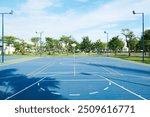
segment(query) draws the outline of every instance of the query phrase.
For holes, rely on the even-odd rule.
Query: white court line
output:
[[[31,77],[31,76],[35,76],[37,75],[40,74],[41,71],[37,71],[41,69],[44,69],[45,70],[46,68],[50,66],[49,64],[51,64],[51,66],[56,63],[51,64],[51,62],[49,62],[48,64],[43,65],[42,67],[40,67],[27,74],[26,76]],[[23,75],[17,75],[17,76],[5,76],[0,78],[0,81],[1,79],[9,79],[9,78],[19,77]],[[45,68],[45,69],[44,68]]]
[[[50,93],[57,95],[61,95],[61,93],[53,92]]]
[[[45,92],[46,90],[44,88],[40,88],[41,90]]]
[[[38,57],[36,58],[25,58],[17,59],[10,61],[12,60],[9,60],[5,63],[4,64],[0,64],[0,67],[11,65],[19,63],[21,63],[32,60],[40,58]]]
[[[117,72],[119,71],[113,70],[115,69],[104,67],[107,69],[112,71],[113,73],[113,74],[122,76],[124,74]]]
[[[95,60],[91,60],[90,59],[89,64],[96,64],[100,65],[100,67],[106,71],[107,72],[108,72],[113,75],[122,75],[120,76],[124,75],[115,70],[114,69],[105,67],[102,63],[101,65],[101,62],[97,62],[97,60],[95,63]]]
[[[80,96],[80,94],[69,94],[69,96]]]
[[[98,93],[100,92],[97,91],[89,93],[89,95],[99,94]]]
[[[110,87],[106,87],[105,89],[104,87],[104,90],[108,90],[109,88]]]
[[[71,81],[76,82],[81,82],[79,81],[84,82],[84,81],[87,82],[91,82],[94,81],[92,82],[101,81],[105,81],[106,83],[106,80],[102,79],[70,79],[72,80],[66,79],[67,80],[63,79],[58,81],[67,82],[73,82]],[[42,80],[46,82],[56,81],[57,80]]]
[[[17,74],[19,75],[11,76],[4,76],[0,78],[0,80],[4,79],[8,79],[14,77],[12,78],[16,77],[15,78],[22,76],[23,75]]]
[[[6,98],[5,100],[11,99],[13,97],[23,92],[33,86],[40,82],[46,78],[48,77],[45,77],[36,82],[28,86],[14,94]],[[46,64],[44,68],[42,67],[44,69],[42,69],[36,73],[40,72],[39,73],[43,71],[50,66],[48,62],[47,66]],[[54,74],[50,76],[55,76],[57,74]],[[54,62],[52,65],[55,64]],[[34,75],[36,75],[35,73]],[[30,73],[30,75],[31,75],[31,74]]]
[[[5,99],[6,100],[10,99],[19,94],[33,86],[40,82],[44,79],[45,79],[45,77],[36,82],[32,84],[27,87],[26,87],[23,89],[14,94],[10,96]]]
[[[32,84],[28,86],[14,94],[10,96],[5,99],[6,100],[10,99],[19,94],[30,88],[35,85],[44,80],[46,77],[43,78]],[[55,74],[53,75],[51,76],[53,76],[57,75]],[[41,90],[42,90],[42,89],[41,88]]]
[[[146,100],[147,100],[147,99],[136,93],[126,88],[121,85],[120,85],[113,81],[108,79],[108,78],[105,77],[100,75],[96,75],[98,76],[105,79],[106,80],[117,86],[126,91],[132,94],[141,99]]]

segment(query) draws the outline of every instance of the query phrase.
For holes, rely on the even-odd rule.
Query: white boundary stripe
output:
[[[14,94],[10,96],[5,99],[6,100],[10,99],[19,94],[23,92],[28,89],[37,84],[46,78],[45,76],[44,78],[43,78],[32,84],[28,86]],[[57,75],[55,74],[53,75],[51,76],[53,76]],[[41,90],[42,90],[42,89],[41,88]]]
[[[89,93],[89,95],[99,94],[98,93],[100,92],[97,91]]]
[[[6,66],[10,65],[24,62],[36,59],[39,59],[39,57],[33,58],[34,57],[30,58],[27,58],[17,59],[12,62],[10,61],[3,64],[0,64],[0,67]],[[10,62],[11,62],[11,63],[10,64]]]
[[[4,79],[8,79],[14,77],[16,78],[21,76],[23,75],[18,74],[20,75],[10,76],[5,76],[0,78],[0,80]]]
[[[48,64],[50,64],[52,65],[56,63],[51,64],[51,62],[49,62],[49,63],[44,65],[41,67],[39,67],[26,75],[26,76],[31,77],[29,76],[34,76],[40,74],[41,71],[38,71],[42,69],[43,70],[44,68],[44,70],[51,65]],[[19,75],[15,76],[11,76],[1,77],[0,80],[3,79],[7,78],[7,79],[16,77],[20,77],[22,75]],[[54,73],[53,72],[53,74],[54,74]]]
[[[45,77],[36,82],[32,84],[27,87],[25,87],[25,88],[10,96],[5,99],[6,100],[10,99],[15,96],[19,94],[33,86],[45,79],[47,77]],[[43,65],[45,66],[40,68],[44,68],[39,71],[36,73],[40,72],[39,73],[43,71],[48,67],[49,67],[49,64],[51,63],[46,64],[48,65]],[[54,74],[50,76],[55,76],[57,74]],[[54,62],[52,65],[55,64]],[[35,73],[34,76],[36,75]],[[30,75],[32,75],[31,73]],[[36,71],[37,71],[37,70],[36,69]]]
[[[107,87],[103,89],[105,90],[105,91],[109,89],[109,87]]]
[[[114,69],[105,67],[102,63],[101,65],[101,62],[97,62],[96,60],[96,63],[94,59],[94,61],[92,60],[91,59],[89,63],[92,63],[100,65],[101,68],[107,72],[108,72],[113,75],[124,75],[115,70]]]
[[[121,88],[122,89],[123,89],[128,92],[136,96],[141,99],[146,100],[147,100],[147,99],[136,93],[118,84],[114,82],[103,76],[99,75],[96,76],[98,76],[105,79],[115,85]]]
[[[18,92],[10,96],[5,99],[6,100],[10,99],[19,94],[33,86],[40,82],[44,79],[45,79],[45,77],[36,82],[32,84],[27,87],[26,87]]]
[[[61,93],[53,92],[50,93],[57,95],[61,95]]]
[[[105,81],[106,83],[106,80],[102,79],[75,79],[69,80],[65,79],[67,80],[63,79],[58,81],[67,82],[72,82],[70,81],[77,82],[81,82],[79,81],[84,82],[84,81],[87,82],[91,82],[94,81],[92,82],[101,81]],[[49,82],[54,81],[56,80],[44,80],[42,81]],[[58,74],[57,73],[57,75],[58,75]]]
[[[69,96],[80,96],[80,94],[69,94]]]
[[[48,77],[45,77],[36,82],[32,84],[27,87],[26,87],[18,92],[6,98],[5,100],[11,99],[13,97],[19,94],[33,86],[40,82],[46,78]],[[47,64],[43,66],[42,66],[40,71],[35,70],[37,71],[38,74],[39,73],[43,71],[50,66],[49,64],[51,63],[49,63]],[[34,73],[33,71],[32,74],[29,74],[35,76],[37,74],[35,73],[34,75],[33,72]],[[49,75],[51,76],[55,76],[57,74],[52,74],[54,75]],[[52,64],[51,65],[52,65],[56,64],[54,63]],[[39,70],[39,68],[37,69]]]

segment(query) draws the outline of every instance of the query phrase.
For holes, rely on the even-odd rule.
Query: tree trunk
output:
[[[129,43],[129,48],[128,52],[129,54],[129,58],[131,55],[130,45]]]

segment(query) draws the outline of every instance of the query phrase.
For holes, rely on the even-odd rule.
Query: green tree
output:
[[[116,36],[111,39],[113,40],[110,40],[109,44],[108,42],[108,47],[112,50],[114,51],[115,55],[116,55],[118,51],[123,49],[124,45],[124,43],[120,38],[119,40],[119,36]]]
[[[102,41],[101,43],[101,40],[97,40],[94,45],[96,45],[93,47],[95,47],[97,54],[101,54],[101,52],[105,49],[105,45]]]
[[[24,40],[22,40],[21,45],[20,51],[22,55],[25,55],[26,50],[25,50],[27,45]]]
[[[54,39],[50,37],[46,37],[46,50],[47,50],[49,55],[52,54],[51,52],[55,53],[54,52],[54,48],[55,44]]]
[[[8,45],[6,46],[10,46],[12,43],[13,45],[16,39],[16,37],[12,36],[6,36],[4,37],[5,43]]]
[[[150,29],[149,29],[145,31],[144,35],[144,39],[145,41],[144,40],[145,46],[145,51],[149,53],[149,58],[150,56]]]
[[[14,42],[15,52],[16,53],[20,53],[21,51],[21,44],[18,42]]]
[[[73,51],[72,44],[76,41],[73,40],[71,36],[62,36],[59,41],[63,44],[64,44],[64,47],[67,53],[68,56],[68,53]]]
[[[122,29],[122,34],[125,36],[128,49],[129,56],[131,56],[131,50],[134,50],[134,53],[136,49],[136,45],[138,44],[138,41],[133,32],[134,31],[132,31],[129,29]]]
[[[92,45],[91,41],[88,36],[86,36],[82,38],[82,42],[80,44],[80,48],[82,52],[84,52],[89,53],[91,51],[91,47]]]
[[[32,37],[31,39],[31,43],[32,41],[34,43],[34,47],[35,49],[34,48],[36,55],[38,51],[38,45],[40,38],[38,37]]]
[[[137,37],[132,37],[134,38],[130,38],[129,42],[130,46],[130,50],[132,50],[132,51],[136,52],[137,48],[136,49],[138,42],[139,42]]]

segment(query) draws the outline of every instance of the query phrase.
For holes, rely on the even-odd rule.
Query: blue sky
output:
[[[106,41],[106,36],[104,33],[106,30],[109,34],[109,38],[117,35],[121,35],[121,29],[128,28],[134,32],[136,36],[141,36],[141,15],[133,15],[131,10],[135,10],[138,12],[145,12],[145,29],[150,29],[150,12],[149,8],[150,0],[0,0],[0,12],[9,12],[10,10],[14,10],[14,14],[5,16],[5,35],[12,35],[18,37],[22,39],[30,40],[30,38],[38,35],[34,32],[39,31],[37,32],[44,31],[43,38],[49,36],[49,37],[58,38],[63,35],[69,36],[70,35],[80,42],[83,36],[89,36],[91,40],[96,41],[94,40],[101,39],[102,41]],[[1,22],[1,16],[0,19]],[[0,32],[1,34],[1,29]]]

